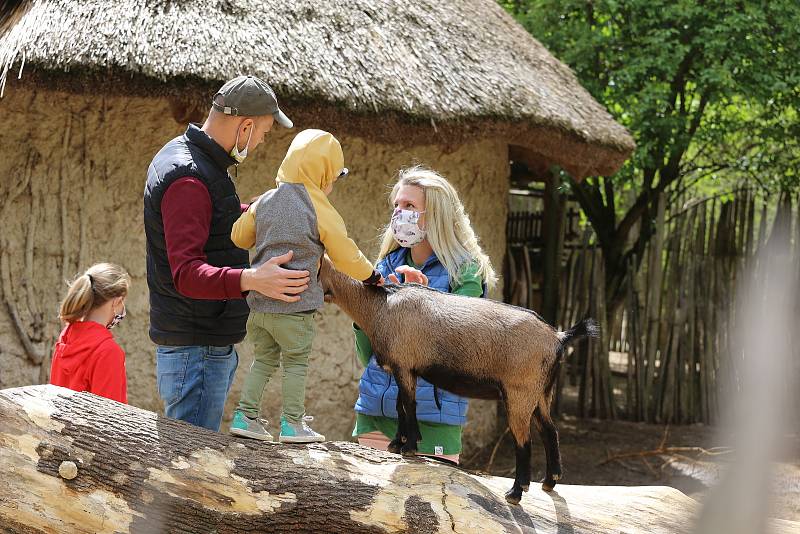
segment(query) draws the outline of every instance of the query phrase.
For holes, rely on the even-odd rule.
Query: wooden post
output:
[[[754,251],[753,249],[754,235],[753,236],[754,228],[755,209],[756,199],[755,191],[748,190],[748,198],[747,221],[745,229],[744,256],[744,266],[746,269],[750,267]]]
[[[700,216],[700,226],[698,230],[698,241],[696,245],[701,254],[700,274],[697,279],[700,311],[702,351],[700,355],[701,360],[700,369],[700,392],[702,419],[703,423],[710,423],[712,416],[711,391],[715,387],[713,358],[713,354],[716,349],[714,323],[714,313],[713,292],[715,277],[712,230],[716,203],[712,201],[710,209],[704,206]]]
[[[575,303],[576,292],[571,291],[573,286],[576,273],[577,260],[579,256],[577,249],[573,248],[570,252],[567,261],[566,275],[563,279],[564,287],[560,294],[561,299],[559,324],[564,328],[568,328],[577,321],[577,315]],[[574,368],[574,357],[571,357],[569,363],[560,366],[555,393],[555,397],[551,408],[551,412],[554,417],[560,415],[563,387],[567,378],[567,369],[570,365]]]
[[[526,290],[524,294],[525,299],[523,304],[521,306],[531,309],[533,305],[534,282],[530,256],[530,250],[526,244],[522,245],[523,263],[523,268],[525,273],[526,285]]]
[[[600,337],[596,341],[596,377],[599,411],[601,418],[616,419],[616,406],[614,396],[612,379],[610,370],[609,355],[610,336],[613,331],[608,326],[601,328]],[[605,298],[605,272],[602,251],[598,249],[596,261],[596,272],[594,285],[596,293],[595,308],[597,317],[602,318],[607,317],[607,312]]]
[[[558,178],[550,173],[545,183],[543,227],[544,248],[543,252],[542,308],[541,312],[544,319],[552,325],[556,325],[558,316],[559,289],[561,274],[561,265],[563,252],[564,238],[563,225],[566,199],[558,190]]]
[[[578,413],[580,417],[595,416],[594,409],[594,402],[597,397],[594,393],[593,369],[594,361],[594,339],[589,339],[580,344],[586,349],[583,352],[583,370],[580,383],[578,395]],[[585,267],[583,290],[587,296],[588,308],[590,314],[596,314],[595,302],[596,300],[596,293],[593,289],[594,279],[594,271],[596,259],[596,249],[591,249],[587,255]]]
[[[590,257],[591,253],[590,242],[592,234],[591,230],[587,229],[584,233],[582,241],[581,250],[578,256],[578,264],[576,268],[577,273],[575,278],[574,293],[576,296],[576,318],[589,312],[589,293],[590,281],[589,281],[591,265]],[[576,355],[572,359],[570,367],[571,371],[571,384],[578,385],[578,370],[583,364],[585,367],[587,348],[588,342],[585,341],[578,344],[574,349]]]
[[[627,299],[626,321],[629,334],[628,336],[627,351],[626,404],[626,417],[631,420],[636,420],[638,405],[638,356],[640,352],[639,346],[638,308],[637,297],[634,290],[636,255],[634,254],[630,259],[627,266],[628,270]]]

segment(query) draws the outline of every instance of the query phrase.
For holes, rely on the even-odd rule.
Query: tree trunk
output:
[[[519,507],[507,505],[502,494],[512,485],[510,479],[481,476],[426,459],[404,460],[399,456],[339,441],[310,445],[280,445],[230,437],[86,393],[77,393],[53,386],[33,386],[0,391],[0,462],[4,472],[0,480],[0,524],[4,533],[105,533],[120,532],[221,533],[305,531],[322,532],[562,532],[690,532],[699,505],[675,489],[663,487],[589,487],[561,485],[549,494],[532,485]]]
[[[646,306],[646,333],[645,358],[646,362],[645,383],[643,402],[643,412],[647,421],[653,422],[658,408],[654,403],[654,385],[657,373],[662,371],[656,371],[657,350],[659,346],[659,336],[661,316],[661,291],[663,267],[663,245],[665,229],[665,197],[663,193],[659,195],[657,211],[656,230],[654,238],[650,243],[649,253],[650,255],[647,276],[649,280],[650,290],[648,294]],[[660,356],[663,362],[663,352]]]

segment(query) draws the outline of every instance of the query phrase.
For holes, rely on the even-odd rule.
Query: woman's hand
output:
[[[405,283],[416,283],[424,286],[428,286],[428,277],[418,269],[408,266],[401,266],[395,269],[396,273],[404,275],[405,279]],[[395,284],[400,284],[398,277],[394,274],[389,274],[388,277],[391,282]]]

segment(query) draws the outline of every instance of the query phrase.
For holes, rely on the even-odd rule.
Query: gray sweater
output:
[[[251,261],[252,267],[258,267],[273,257],[294,251],[293,259],[282,267],[290,269],[309,271],[310,277],[308,289],[301,293],[299,301],[291,303],[273,299],[252,291],[246,297],[252,312],[293,313],[320,309],[323,304],[323,290],[318,279],[319,266],[325,248],[320,238],[316,213],[310,197],[304,185],[296,183],[281,183],[277,188],[266,192],[257,202],[254,210],[256,239]]]

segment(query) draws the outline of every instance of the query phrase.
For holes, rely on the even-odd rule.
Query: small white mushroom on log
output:
[[[675,489],[662,487],[592,487],[561,485],[552,493],[533,490],[525,494],[519,507],[506,504],[504,495],[509,479],[483,476],[421,458],[410,459],[344,442],[303,445],[269,444],[216,433],[86,393],[79,393],[49,385],[0,390],[0,526],[3,533],[148,533],[157,532],[226,533],[304,531],[325,533],[460,532],[616,533],[621,532],[677,533],[690,532],[698,504]],[[70,462],[79,476],[62,477]],[[776,532],[789,532],[798,527],[784,522]]]

